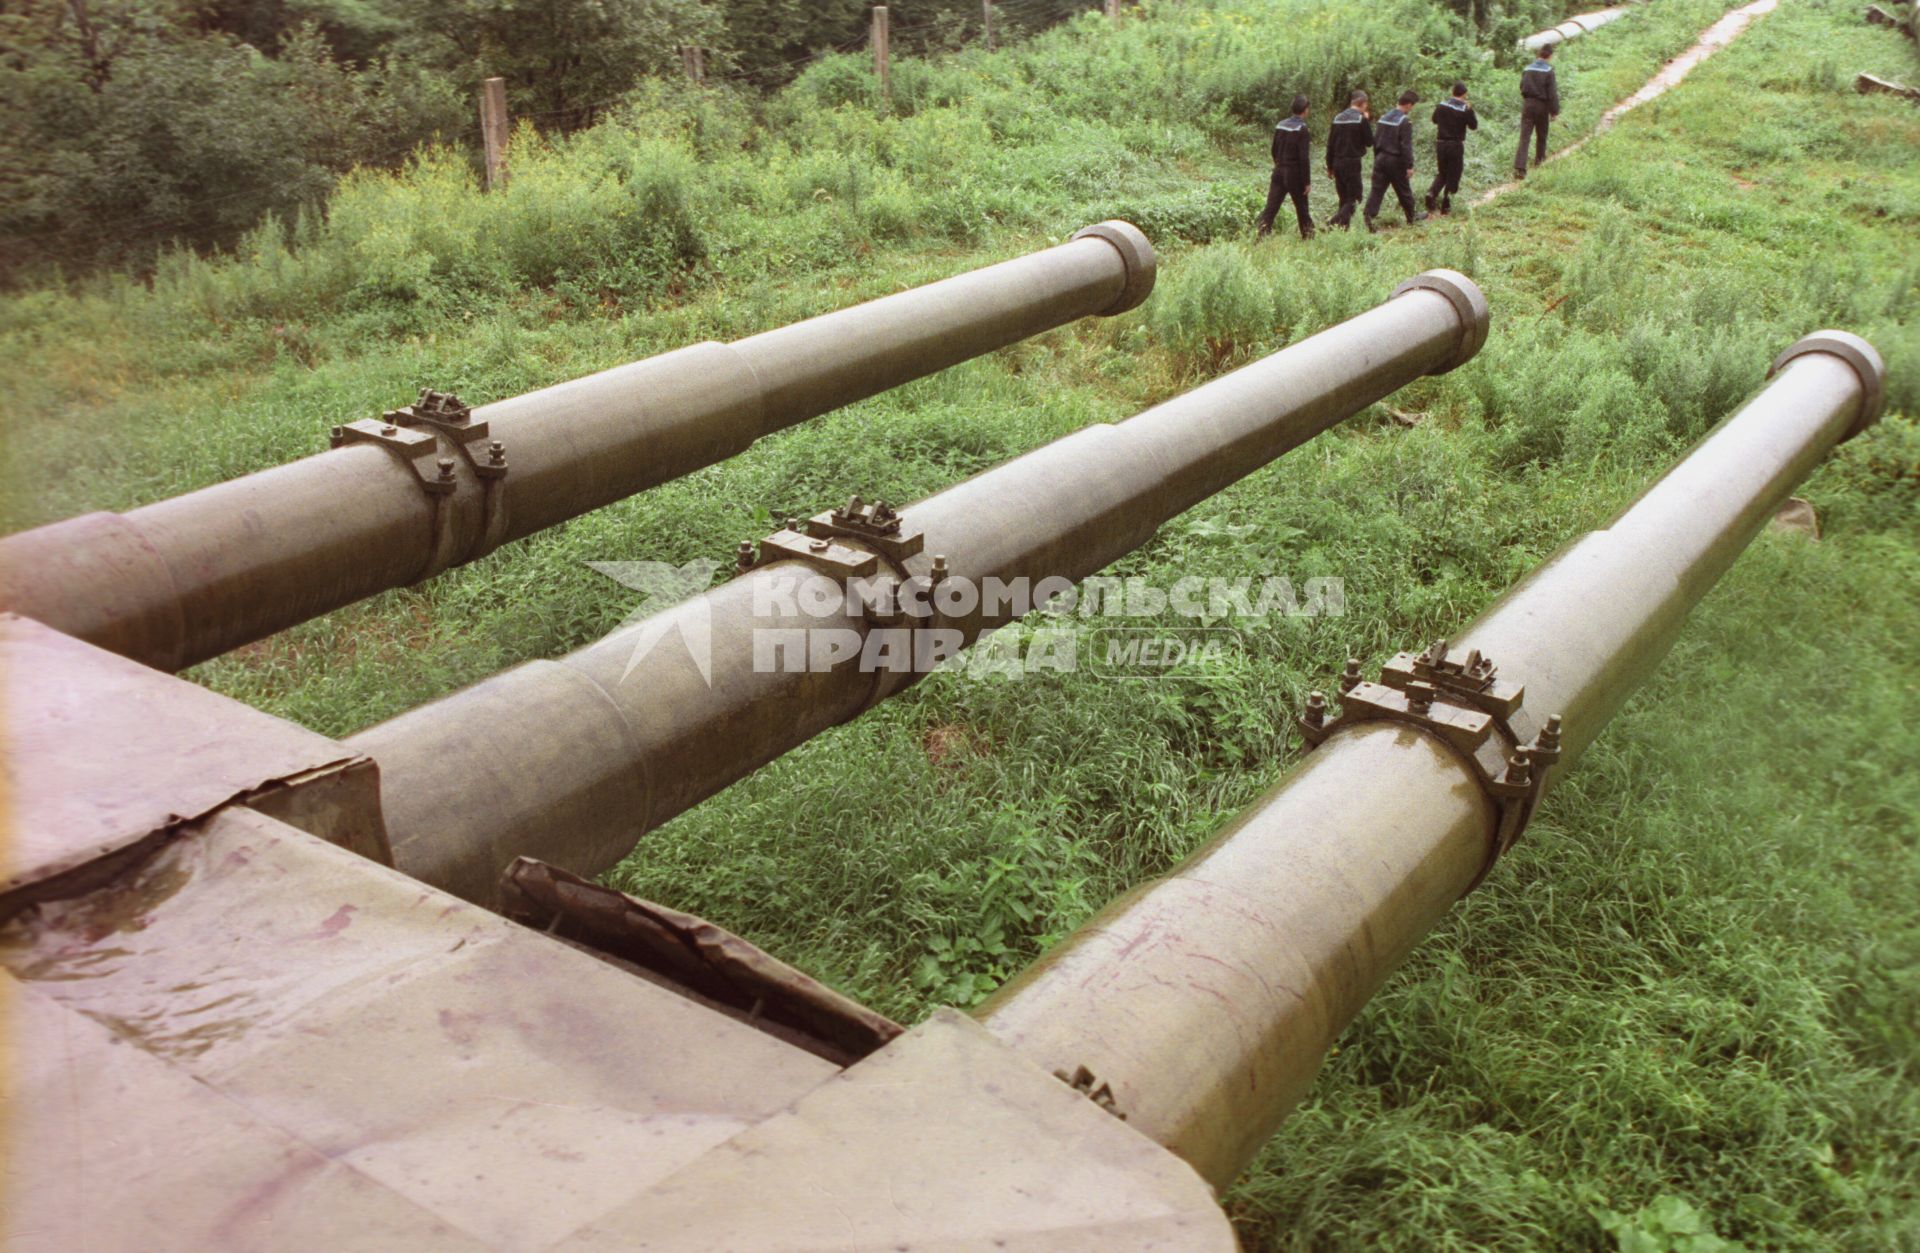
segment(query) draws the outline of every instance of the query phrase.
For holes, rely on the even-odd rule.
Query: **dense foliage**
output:
[[[0,433],[9,445],[0,526],[142,503],[320,448],[328,425],[386,408],[429,383],[490,400],[705,338],[730,339],[1038,247],[1102,215],[1146,224],[1163,254],[1160,287],[1137,313],[1068,327],[767,439],[735,459],[557,528],[427,584],[349,608],[202,667],[195,678],[326,732],[341,735],[514,663],[579,647],[616,625],[632,605],[588,560],[726,558],[736,540],[860,490],[910,500],[1093,421],[1111,421],[1372,305],[1409,273],[1440,264],[1468,271],[1489,293],[1495,332],[1475,362],[1391,399],[1414,426],[1367,413],[1174,521],[1114,574],[1344,577],[1347,616],[1239,624],[1240,647],[1161,685],[1066,674],[1012,684],[946,674],[807,745],[650,835],[612,880],[716,920],[901,1019],[977,998],[1118,892],[1167,870],[1291,764],[1290,711],[1351,653],[1369,660],[1448,632],[1568,537],[1603,521],[1752,388],[1779,347],[1824,324],[1868,334],[1891,360],[1891,414],[1807,481],[1825,536],[1764,535],[1695,616],[1675,654],[1583,759],[1513,856],[1427,941],[1342,1040],[1314,1092],[1228,1199],[1248,1248],[1900,1248],[1920,1244],[1920,928],[1911,885],[1920,879],[1920,621],[1920,266],[1920,113],[1848,90],[1854,71],[1910,74],[1905,41],[1859,22],[1853,0],[1787,3],[1664,99],[1490,206],[1415,230],[1253,242],[1269,118],[1300,84],[1314,97],[1316,137],[1348,84],[1436,90],[1465,75],[1486,117],[1469,146],[1468,191],[1502,179],[1515,139],[1508,46],[1423,0],[1186,0],[1108,24],[1083,16],[1003,49],[901,59],[887,108],[861,55],[820,57],[772,95],[655,78],[590,129],[518,142],[511,189],[483,197],[458,149],[351,175],[317,212],[265,223],[223,259],[169,256],[146,283],[109,275],[0,300]],[[1721,12],[1723,0],[1662,0],[1564,51],[1562,138],[1581,133]]]

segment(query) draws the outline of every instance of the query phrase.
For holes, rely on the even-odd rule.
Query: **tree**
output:
[[[473,86],[489,75],[506,79],[512,113],[546,126],[570,129],[590,124],[600,109],[616,100],[646,74],[680,70],[683,46],[721,47],[724,30],[717,13],[699,0],[401,0],[400,12],[416,33],[411,39],[421,54]]]
[[[464,125],[467,108],[451,86],[390,55],[359,69],[338,62],[316,26],[301,26],[286,37],[278,60],[221,32],[199,32],[179,12],[144,3],[74,4],[32,5],[0,29],[0,239],[0,273],[103,263],[142,265],[172,239],[203,246],[228,244],[270,212],[288,215],[323,198],[337,175],[356,164],[393,161],[414,145]]]

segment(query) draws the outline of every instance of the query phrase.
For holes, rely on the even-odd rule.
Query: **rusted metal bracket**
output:
[[[501,878],[502,911],[512,919],[593,951],[614,962],[647,971],[680,991],[843,1066],[869,1055],[902,1033],[902,1026],[829,988],[743,939],[704,919],[607,888],[535,859],[520,857],[508,865]]]
[[[429,496],[441,496],[453,492],[457,485],[451,460],[438,458],[438,442],[430,432],[407,429],[392,421],[367,419],[331,428],[331,446],[337,448],[354,443],[370,443],[385,449],[413,474]]]
[[[858,495],[851,497],[846,506],[814,517],[808,521],[808,531],[813,536],[842,537],[856,539],[871,547],[895,566],[903,565],[907,559],[920,553],[924,546],[924,534],[884,500],[867,506]]]
[[[471,407],[462,402],[455,393],[437,391],[423,386],[415,403],[388,415],[389,419],[403,413],[415,421],[457,427],[475,425],[484,434],[487,425],[484,421],[473,423]]]
[[[1338,683],[1342,708],[1337,718],[1329,719],[1326,697],[1318,691],[1310,693],[1298,724],[1310,749],[1341,728],[1369,721],[1395,721],[1415,726],[1431,734],[1466,763],[1495,806],[1500,818],[1485,864],[1469,889],[1478,885],[1501,855],[1517,842],[1538,803],[1547,769],[1561,756],[1561,718],[1554,714],[1540,727],[1523,707],[1524,687],[1499,678],[1493,661],[1474,650],[1462,660],[1449,659],[1447,641],[1439,640],[1423,653],[1399,652],[1381,668],[1378,682],[1363,681],[1359,659],[1350,657]]]
[[[1118,1109],[1110,1084],[1100,1081],[1086,1066],[1080,1065],[1071,1074],[1063,1069],[1053,1071],[1055,1077],[1086,1097],[1105,1111],[1122,1121],[1126,1121],[1126,1114]]]
[[[882,559],[905,577],[904,562],[924,549],[924,535],[883,500],[867,506],[857,494],[844,506],[805,520],[789,519],[785,527],[761,541],[757,554],[751,541],[742,541],[737,555],[736,575],[775,561],[800,560],[835,578],[860,578],[875,575]],[[836,543],[835,540],[853,540],[856,544]]]

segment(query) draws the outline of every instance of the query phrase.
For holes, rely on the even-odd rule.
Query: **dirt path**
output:
[[[1669,62],[1639,90],[1607,111],[1589,134],[1570,145],[1551,154],[1534,168],[1570,155],[1613,127],[1621,117],[1633,109],[1661,95],[1682,81],[1697,65],[1733,41],[1756,19],[1775,8],[1780,0],[1755,0],[1741,8],[1731,11],[1705,30],[1693,46]],[[1521,186],[1521,181],[1512,181],[1492,187],[1475,200],[1474,205],[1483,205]]]

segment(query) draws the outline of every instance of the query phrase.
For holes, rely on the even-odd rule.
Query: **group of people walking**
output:
[[[1363,197],[1362,164],[1369,149],[1373,154],[1370,189],[1366,190],[1362,219],[1371,232],[1390,189],[1410,224],[1426,220],[1431,212],[1449,213],[1463,173],[1465,136],[1479,125],[1465,82],[1455,82],[1450,95],[1433,109],[1436,173],[1424,196],[1425,212],[1418,210],[1411,181],[1416,167],[1413,110],[1420,100],[1413,90],[1402,91],[1395,106],[1373,122],[1368,92],[1354,90],[1345,109],[1332,119],[1326,143],[1325,168],[1334,183],[1339,206],[1330,224],[1347,229]],[[1257,233],[1267,235],[1283,202],[1291,198],[1303,239],[1312,237],[1315,230],[1308,203],[1311,174],[1310,133],[1306,120],[1312,103],[1302,94],[1293,99],[1290,114],[1275,127],[1272,145],[1274,169]],[[1521,72],[1521,135],[1514,162],[1515,178],[1525,178],[1529,141],[1535,148],[1535,163],[1545,160],[1548,124],[1559,113],[1560,105],[1549,45]]]

